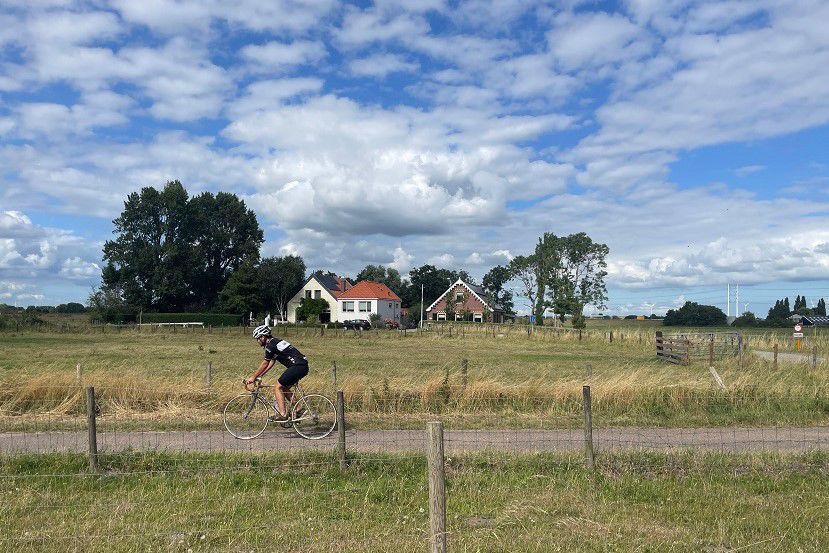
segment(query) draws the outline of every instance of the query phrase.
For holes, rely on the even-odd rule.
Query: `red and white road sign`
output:
[[[802,331],[802,325],[798,324],[797,323],[794,327],[794,331],[799,333],[800,332]]]

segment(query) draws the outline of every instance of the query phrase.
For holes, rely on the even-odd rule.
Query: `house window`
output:
[[[344,301],[343,304],[343,311],[346,312],[354,312],[354,301]]]
[[[464,293],[462,292],[457,292],[455,295],[455,300],[456,302],[460,302],[464,300]]]
[[[314,294],[315,299],[321,299],[321,292],[320,290],[316,290],[315,289]]]
[[[437,315],[437,320],[441,321],[445,321],[446,319],[446,313],[442,312],[438,312]]]
[[[360,301],[359,304],[359,311],[362,312],[370,312],[371,310],[371,302],[369,301]]]
[[[305,293],[305,297],[308,299],[312,299],[312,291],[310,290],[306,290]]]
[[[392,309],[393,308],[393,304],[391,303],[389,303],[389,309]]]
[[[479,313],[475,313],[473,316],[473,321],[476,322],[482,322],[482,314]]]
[[[463,314],[459,313],[456,313],[455,316],[455,320],[458,321],[463,320]]]

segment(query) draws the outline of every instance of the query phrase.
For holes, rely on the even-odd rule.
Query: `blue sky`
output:
[[[191,193],[224,190],[239,194],[255,211],[267,234],[263,255],[301,254],[310,266],[354,275],[366,263],[383,263],[405,271],[428,262],[477,275],[531,249],[538,234],[584,232],[610,246],[608,313],[662,312],[688,299],[725,306],[725,284],[741,284],[741,306],[763,314],[776,297],[805,293],[811,302],[829,294],[829,82],[829,39],[823,27],[829,7],[820,0],[741,1],[631,0],[617,3],[580,1],[384,0],[361,2],[282,0],[227,3],[212,0],[8,1],[0,7],[0,301],[24,305],[83,300],[100,279],[101,248],[128,192],[179,178]]]

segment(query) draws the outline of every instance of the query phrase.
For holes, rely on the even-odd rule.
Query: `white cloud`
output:
[[[739,177],[743,177],[750,174],[762,171],[767,167],[764,165],[748,165],[746,166],[742,166],[735,170],[735,174]]]
[[[296,66],[321,61],[326,55],[326,48],[321,41],[298,40],[290,43],[285,43],[274,41],[261,45],[249,45],[241,49],[241,54],[249,63],[249,71],[256,73],[280,73],[291,69]]]
[[[651,48],[643,29],[623,16],[603,13],[586,13],[578,15],[565,14],[559,17],[555,28],[547,34],[547,40],[551,51],[560,65],[566,70],[574,70],[589,67],[597,67],[643,56],[649,52]]]
[[[381,78],[391,73],[408,72],[416,72],[419,67],[418,63],[407,61],[403,56],[390,54],[378,54],[369,57],[352,60],[349,65],[351,73],[358,76],[368,76]]]

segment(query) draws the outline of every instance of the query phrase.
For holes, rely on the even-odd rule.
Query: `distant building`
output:
[[[296,313],[303,298],[324,299],[329,305],[329,309],[320,315],[320,322],[325,323],[340,320],[338,300],[341,294],[352,288],[352,284],[348,280],[333,273],[326,273],[318,272],[311,275],[303,286],[289,302],[287,317],[289,322],[293,323],[297,321]]]
[[[817,326],[815,327],[829,326],[829,316],[818,316],[811,315],[807,316],[803,316],[800,321],[802,325],[809,326]]]
[[[446,320],[446,312],[447,302],[451,302],[452,309],[455,321],[487,322],[504,323],[504,313],[503,308],[492,300],[482,287],[470,284],[458,279],[431,305],[425,310],[425,319],[439,321]]]
[[[372,281],[361,281],[338,296],[339,322],[357,319],[369,320],[372,315],[377,314],[385,321],[391,321],[399,323],[401,319],[401,299],[390,289],[386,285]]]

